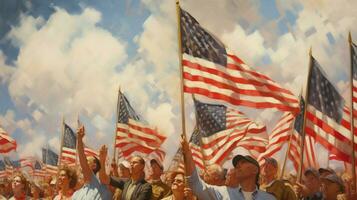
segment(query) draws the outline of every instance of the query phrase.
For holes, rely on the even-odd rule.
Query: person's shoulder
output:
[[[267,192],[260,190],[258,190],[258,192],[259,196],[263,198],[265,200],[276,200],[276,198],[274,197],[275,196]]]

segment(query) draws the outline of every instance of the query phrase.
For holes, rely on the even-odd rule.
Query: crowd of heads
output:
[[[203,181],[210,185],[223,186],[234,188],[244,184],[253,184],[258,188],[264,189],[264,187],[277,180],[281,180],[284,184],[289,186],[294,192],[297,198],[306,198],[314,196],[320,196],[327,200],[337,199],[338,195],[351,196],[351,186],[352,180],[351,176],[347,173],[338,174],[330,168],[322,168],[318,169],[308,168],[303,173],[302,178],[299,182],[297,176],[291,173],[280,177],[279,163],[273,158],[265,158],[263,165],[260,165],[255,159],[250,156],[237,155],[232,160],[232,167],[227,170],[216,164],[210,165],[200,172],[200,176]],[[15,172],[11,177],[3,179],[0,183],[0,193],[3,197],[8,198],[12,196],[23,197],[30,196],[34,199],[52,199],[58,195],[69,197],[77,190],[83,186],[81,179],[82,175],[80,169],[64,165],[59,168],[56,176],[43,178],[33,181],[20,172]],[[190,196],[191,199],[195,199],[194,194],[190,188],[186,184],[185,174],[183,170],[165,171],[162,163],[155,159],[150,159],[147,164],[141,156],[134,156],[130,159],[111,164],[110,174],[124,180],[128,180],[133,177],[146,177],[148,183],[159,179],[170,188],[169,195],[184,196]],[[87,158],[88,164],[95,175],[102,167],[98,158],[92,156]],[[113,199],[120,199],[120,194],[116,188],[109,186],[113,194]],[[145,171],[145,166],[150,169]]]

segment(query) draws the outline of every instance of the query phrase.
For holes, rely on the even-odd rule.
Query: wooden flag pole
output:
[[[65,124],[64,120],[64,116],[62,116],[62,133],[61,140],[60,151],[58,163],[58,166],[61,166],[61,159],[63,146],[64,134],[64,122]]]
[[[182,133],[185,137],[185,139],[187,135],[186,135],[185,116],[185,111],[184,92],[184,85],[183,74],[182,57],[181,30],[181,21],[180,17],[181,13],[180,9],[179,0],[176,1],[176,6],[178,25],[178,48],[179,60],[180,74],[180,78],[181,100],[180,98],[181,104],[181,119]]]
[[[181,135],[183,136],[183,139],[187,141],[186,129],[185,120],[185,111],[184,92],[184,86],[183,75],[182,56],[182,49],[181,30],[181,11],[180,7],[179,0],[176,0],[177,23],[178,24],[177,28],[178,44],[179,68],[180,66],[180,90],[181,96],[180,94],[181,110],[181,123],[182,131]],[[184,164],[184,168],[185,174],[186,176],[187,169],[186,162],[187,164],[187,159],[184,153],[183,154]],[[185,178],[185,185],[187,185],[188,184]]]
[[[350,118],[351,124],[350,122],[351,128],[351,138],[352,146],[351,150],[352,150],[351,154],[352,158],[351,160],[352,168],[352,183],[353,183],[352,187],[355,192],[356,190],[356,172],[355,167],[356,169],[355,154],[355,148],[354,133],[354,117],[353,113],[354,109],[353,104],[353,64],[353,56],[352,54],[353,52],[351,32],[349,32],[348,38],[350,49],[350,72],[351,96],[351,103]]]
[[[298,176],[297,178],[298,182],[301,182],[302,174],[304,152],[305,138],[306,115],[307,105],[308,105],[309,87],[309,81],[311,77],[312,59],[312,49],[310,46],[309,55],[309,64],[307,80],[305,98],[304,114],[303,123],[302,132],[300,150],[300,161],[299,165]]]

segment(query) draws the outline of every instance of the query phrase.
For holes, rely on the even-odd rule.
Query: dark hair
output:
[[[97,174],[97,171],[98,173],[101,168],[101,165],[99,159],[97,157],[93,156],[92,156],[94,159],[94,163],[96,164],[96,168],[94,170],[93,168],[93,173],[96,174]]]
[[[69,179],[69,188],[74,189],[77,183],[78,178],[77,177],[76,171],[75,170],[71,168],[66,165],[65,165],[60,168],[59,172],[61,171],[65,171],[66,174]]]

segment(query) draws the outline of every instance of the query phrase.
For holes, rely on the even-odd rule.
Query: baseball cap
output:
[[[237,155],[232,159],[232,163],[235,168],[237,164],[240,160],[245,160],[253,164],[258,167],[259,170],[260,168],[259,163],[253,158],[251,156],[247,155],[246,156],[240,155],[239,154]]]
[[[162,171],[163,169],[163,167],[161,163],[156,159],[151,159],[150,162],[151,166],[154,162],[155,163],[159,166]]]
[[[309,168],[305,170],[304,175],[306,176],[310,174],[311,174],[317,178],[321,177],[319,176],[319,172],[315,169],[313,168]]]
[[[328,172],[332,174],[335,174],[335,171],[332,169],[328,167],[326,168],[319,168],[318,171],[320,175],[324,172]]]

